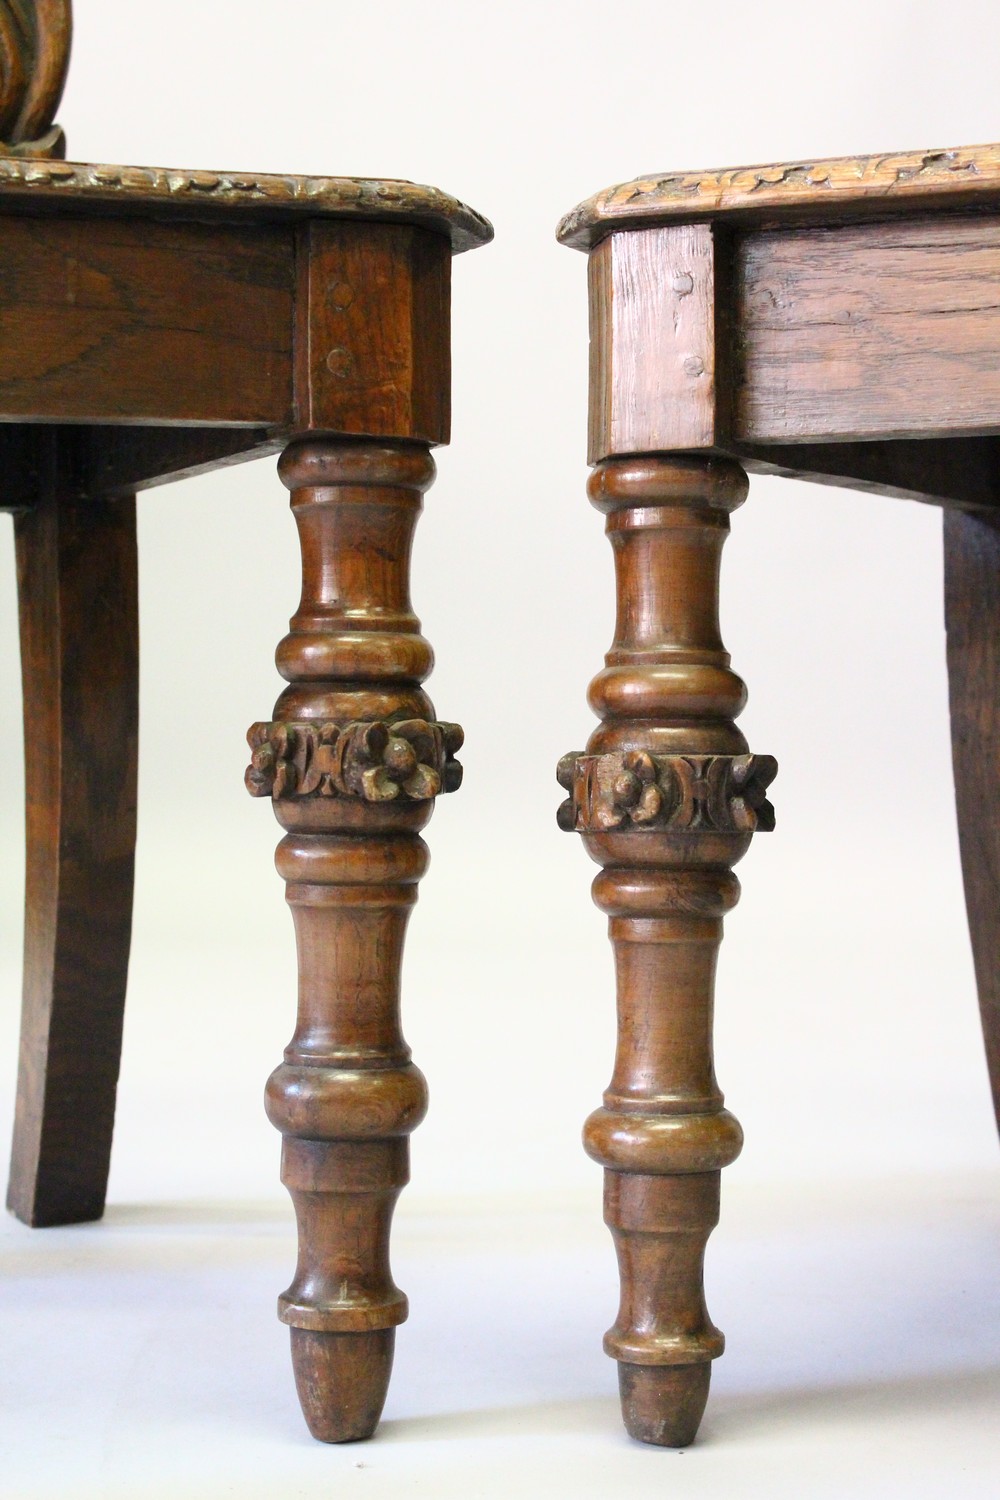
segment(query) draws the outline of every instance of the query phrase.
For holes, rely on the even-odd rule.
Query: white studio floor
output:
[[[272,1298],[291,1264],[292,1236],[283,1204],[169,1202],[113,1206],[102,1226],[32,1233],[8,1219],[0,1243],[4,1340],[0,1491],[5,1500],[256,1497],[329,1495],[506,1497],[723,1496],[868,1497],[995,1497],[998,1491],[1000,1376],[1000,1172],[950,1182],[936,1177],[819,1191],[731,1189],[710,1256],[710,1306],[729,1338],[699,1443],[685,1453],[645,1449],[619,1430],[612,1364],[600,1353],[599,1335],[613,1300],[613,1275],[595,1198],[402,1206],[395,1243],[396,1274],[411,1296],[411,1320],[399,1335],[395,1373],[382,1428],[374,1442],[329,1449],[310,1440],[300,1420]]]
[[[413,1141],[413,1181],[401,1197],[393,1237],[393,1272],[410,1299],[382,1428],[374,1442],[335,1449],[314,1443],[301,1423],[276,1299],[295,1263],[291,1207],[277,1179],[278,1142],[261,1109],[262,1084],[290,1029],[295,965],[286,916],[271,881],[201,947],[192,917],[141,878],[108,1216],[96,1225],[33,1232],[0,1214],[0,1500],[261,1500],[338,1495],[607,1500],[661,1496],[743,1500],[995,1500],[1000,1490],[1000,1160],[990,1109],[957,878],[949,873],[916,924],[923,870],[871,861],[848,886],[851,944],[839,942],[845,911],[831,901],[837,871],[778,885],[766,845],[727,938],[720,975],[719,1076],[747,1133],[744,1154],[723,1176],[723,1217],[708,1246],[708,1306],[728,1338],[699,1442],[682,1454],[634,1445],[619,1426],[615,1372],[600,1343],[616,1307],[616,1266],[600,1208],[600,1174],[579,1149],[579,1122],[597,1099],[610,1062],[614,1026],[602,922],[580,920],[572,945],[563,941],[578,892],[564,881],[566,917],[547,948],[523,914],[524,943],[485,947],[472,924],[465,940],[445,859],[412,930],[404,986],[408,1036],[431,1084],[432,1110]],[[2,1010],[0,1133],[6,1138],[12,1111],[18,1008]],[[13,1003],[20,985],[16,933],[0,966],[0,989]],[[779,902],[780,945],[765,925]],[[2,905],[17,911],[14,881]]]
[[[413,1177],[397,1209],[392,1258],[397,1282],[411,1297],[382,1428],[374,1442],[334,1449],[314,1443],[302,1424],[275,1300],[295,1264],[291,1207],[278,1181],[278,1139],[262,1114],[263,1084],[292,1028],[295,950],[272,861],[273,820],[244,816],[237,743],[227,772],[237,799],[225,851],[162,797],[143,798],[134,938],[108,1215],[100,1225],[34,1232],[0,1214],[0,1500],[329,1500],[329,1496],[501,1500],[996,1500],[1000,1492],[1000,1159],[979,1034],[944,749],[937,745],[922,821],[914,834],[892,804],[873,827],[808,824],[809,785],[793,786],[786,838],[755,845],[721,953],[716,1030],[719,1079],[747,1137],[742,1157],[723,1175],[723,1219],[708,1245],[707,1305],[728,1339],[699,1441],[684,1453],[633,1445],[620,1428],[614,1366],[600,1347],[617,1305],[615,1256],[601,1218],[600,1173],[581,1151],[578,1129],[609,1075],[615,1032],[610,952],[579,849],[555,834],[527,859],[495,827],[441,812],[434,818],[433,862],[407,942],[403,1006],[407,1038],[430,1083],[431,1111],[413,1138]],[[14,859],[0,870],[0,1144],[12,1119],[20,980],[20,876]],[[880,772],[870,793],[888,799],[894,783]],[[864,761],[842,774],[866,787]]]

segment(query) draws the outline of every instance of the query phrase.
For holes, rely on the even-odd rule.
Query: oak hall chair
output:
[[[631,1435],[651,1443],[685,1447],[695,1436],[707,1399],[711,1365],[725,1344],[704,1306],[702,1262],[707,1238],[718,1219],[720,1172],[741,1151],[742,1133],[715,1080],[712,1056],[713,985],[723,917],[740,895],[732,868],[775,819],[767,793],[777,767],[771,755],[752,754],[736,723],[747,693],[719,637],[719,563],[731,512],[747,498],[747,471],[778,473],[936,503],[944,508],[947,643],[956,793],[966,897],[993,1098],[1000,1112],[1000,146],[644,177],[598,193],[561,221],[559,239],[589,256],[590,346],[589,496],[605,517],[616,568],[618,613],[614,642],[588,696],[601,721],[583,752],[565,756],[557,773],[567,795],[558,816],[600,866],[593,898],[608,916],[617,969],[619,1036],[613,1078],[585,1129],[585,1148],[605,1169],[605,1214],[620,1261],[621,1306],[604,1348],[618,1361],[624,1421]]]
[[[70,0],[0,0],[0,438],[4,483],[1,505],[15,516],[24,694],[27,814],[27,877],[23,1009],[9,1208],[33,1226],[98,1219],[105,1205],[130,937],[136,802],[138,670],[135,492],[243,458],[277,452],[302,545],[302,599],[276,657],[286,683],[272,719],[252,727],[248,790],[271,799],[284,833],[277,855],[296,925],[300,967],[298,1029],[268,1087],[268,1114],[285,1136],[281,1171],[299,1217],[299,1268],[278,1309],[289,1327],[300,1398],[313,1434],[330,1441],[368,1436],[378,1420],[390,1371],[395,1330],[408,1308],[388,1269],[388,1225],[408,1168],[408,1135],[423,1115],[426,1088],[400,1032],[398,987],[404,928],[428,854],[420,835],[438,794],[458,787],[460,728],[438,721],[421,685],[433,662],[408,596],[410,538],[435,469],[430,450],[449,439],[451,256],[489,241],[490,224],[444,192],[403,181],[258,175],[69,163],[54,116],[69,62]]]

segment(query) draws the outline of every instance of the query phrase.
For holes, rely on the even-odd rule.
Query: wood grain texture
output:
[[[330,430],[346,435],[404,438],[439,444],[448,441],[450,421],[450,253],[445,239],[420,227],[312,222],[299,234],[295,385],[297,427]]]
[[[616,566],[617,618],[614,642],[588,696],[601,720],[584,753],[563,758],[558,777],[570,795],[558,814],[561,827],[580,831],[589,855],[603,867],[592,888],[596,904],[608,915],[617,975],[618,1042],[612,1082],[584,1130],[585,1149],[605,1168],[605,1214],[618,1254],[622,1303],[604,1349],[618,1361],[623,1417],[630,1435],[656,1445],[687,1446],[695,1437],[708,1395],[711,1361],[722,1352],[725,1340],[709,1319],[702,1290],[705,1243],[718,1218],[720,1169],[737,1157],[742,1141],[740,1126],[724,1108],[712,1061],[714,974],[724,915],[738,900],[739,886],[731,868],[748,849],[753,831],[774,826],[766,789],[777,768],[770,757],[753,757],[734,721],[745,703],[745,686],[732,670],[720,636],[718,616],[719,567],[731,511],[746,497],[746,475],[733,461],[709,457],[648,455],[612,458],[595,467],[588,487],[592,500],[605,514]]]
[[[694,222],[707,218],[725,218],[736,224],[834,222],[844,217],[919,212],[926,208],[961,208],[971,203],[1000,205],[1000,145],[989,145],[914,151],[689,172],[654,174],[608,188],[581,203],[561,220],[556,234],[562,243],[586,251],[612,230],[668,221]]]
[[[130,937],[136,815],[138,652],[135,511],[133,500],[82,500],[73,488],[70,451],[75,435],[48,430],[41,502],[15,521],[21,627],[27,810],[27,866],[23,1004],[17,1098],[8,1205],[25,1222],[39,1226],[97,1219],[103,1212],[114,1115]]]
[[[290,424],[293,251],[291,233],[279,227],[254,226],[250,232],[207,225],[18,217],[5,221],[0,242],[0,417],[58,421]]]
[[[756,233],[743,236],[736,249],[736,324],[739,342],[734,437],[750,443],[951,436],[1000,431],[1000,364],[995,356],[1000,336],[1000,218],[988,215],[911,218],[904,222]]]
[[[1000,818],[996,815],[1000,794],[1000,518],[951,510],[944,517],[946,627],[954,774],[964,885],[988,1068],[997,1123],[1000,1128]]]
[[[444,236],[455,254],[489,242],[494,233],[488,220],[441,190],[401,180],[340,177],[313,177],[15,159],[0,157],[0,214],[13,212],[97,215],[102,212],[133,219],[192,219],[260,222],[327,218],[416,224]]]
[[[711,995],[722,917],[739,893],[731,868],[755,832],[773,825],[766,790],[775,769],[771,757],[749,755],[733,722],[742,702],[718,636],[714,480],[734,458],[751,469],[938,503],[945,508],[945,577],[953,751],[963,872],[987,1060],[999,1127],[1000,1112],[1000,652],[1000,147],[971,152],[931,153],[642,180],[592,200],[564,221],[559,234],[599,265],[617,242],[672,227],[709,228],[715,237],[715,453],[607,455],[591,477],[592,497],[608,513],[618,577],[618,626],[607,666],[591,687],[591,705],[603,718],[587,749],[560,762],[560,826],[578,831],[602,869],[593,887],[616,949],[619,1039],[612,1085],[584,1131],[588,1152],[606,1168],[605,1217],[617,1242],[622,1306],[605,1346],[619,1361],[623,1413],[628,1431],[653,1443],[686,1443],[693,1437],[708,1394],[710,1361],[723,1346],[704,1309],[701,1266],[705,1240],[718,1216],[719,1169],[739,1150],[739,1129],[722,1108],[711,1065]],[[601,346],[591,367],[599,408],[610,400],[601,380],[627,385],[672,329],[663,311],[619,350],[620,376]],[[659,277],[669,281],[669,262],[661,253]]]
[[[589,257],[590,329],[590,398],[588,456],[592,464],[612,453],[708,448],[716,442],[715,381],[715,252],[711,227],[679,225],[611,235]]]
[[[276,658],[287,683],[270,722],[252,727],[248,789],[270,798],[285,834],[276,856],[295,923],[300,968],[297,1030],[266,1091],[269,1118],[283,1134],[282,1177],[296,1207],[300,1257],[292,1284],[279,1301],[279,1316],[291,1327],[293,1363],[302,1407],[312,1435],[330,1443],[368,1437],[379,1420],[391,1369],[395,1327],[407,1316],[407,1300],[392,1279],[389,1262],[389,1232],[394,1204],[408,1177],[408,1138],[426,1109],[426,1084],[411,1060],[400,1026],[400,970],[405,929],[428,855],[419,833],[430,817],[436,794],[457,787],[461,774],[452,754],[462,741],[457,725],[439,726],[421,684],[434,659],[409,602],[409,560],[412,535],[434,467],[427,445],[338,442],[321,436],[299,438],[283,453],[279,473],[290,490],[302,550],[303,596]]]

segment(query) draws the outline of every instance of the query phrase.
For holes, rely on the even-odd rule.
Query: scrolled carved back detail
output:
[[[72,31],[71,0],[0,0],[0,154],[20,156],[65,157],[65,135],[52,121],[61,99],[68,68]]]

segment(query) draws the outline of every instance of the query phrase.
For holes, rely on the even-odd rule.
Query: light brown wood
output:
[[[719,1171],[739,1153],[743,1134],[724,1106],[711,1061],[715,963],[724,915],[737,901],[740,887],[730,869],[746,853],[753,831],[774,826],[765,792],[777,769],[770,757],[752,756],[734,721],[745,701],[745,688],[731,668],[719,634],[717,580],[730,511],[742,502],[748,484],[741,468],[727,459],[651,455],[606,460],[593,471],[588,492],[606,517],[616,565],[618,623],[605,668],[591,684],[589,703],[602,720],[583,753],[565,757],[558,777],[570,795],[560,810],[560,826],[582,833],[588,854],[603,867],[594,884],[594,900],[609,915],[618,986],[618,1046],[612,1083],[585,1128],[585,1148],[605,1169],[605,1217],[615,1241],[621,1278],[621,1307],[604,1347],[619,1363],[623,1416],[630,1435],[656,1445],[685,1446],[693,1441],[707,1399],[711,1362],[725,1345],[707,1314],[703,1290],[704,1245],[719,1216]]]
[[[247,786],[257,796],[270,796],[285,834],[276,856],[296,925],[299,967],[299,1012],[295,1034],[267,1088],[268,1116],[283,1134],[282,1179],[291,1193],[298,1220],[300,1261],[292,1284],[279,1301],[279,1315],[292,1328],[292,1354],[303,1412],[314,1436],[331,1443],[368,1437],[378,1423],[389,1379],[395,1327],[407,1317],[407,1299],[394,1284],[389,1266],[389,1234],[393,1205],[408,1177],[408,1136],[426,1112],[426,1086],[400,1030],[399,991],[403,936],[428,853],[419,833],[430,817],[435,795],[459,785],[460,729],[435,723],[433,707],[420,686],[433,661],[408,599],[411,535],[435,467],[425,444],[344,443],[320,436],[293,442],[281,457],[280,474],[290,490],[304,558],[302,600],[276,658],[289,684],[277,701],[273,721],[253,727]]]
[[[303,1411],[313,1435],[331,1443],[369,1436],[378,1422],[390,1375],[396,1326],[406,1318],[407,1304],[389,1269],[389,1233],[394,1202],[408,1178],[408,1135],[424,1115],[426,1090],[400,1028],[399,993],[403,936],[428,855],[420,835],[438,794],[459,786],[461,729],[438,721],[422,687],[434,660],[410,603],[409,570],[413,532],[434,468],[428,444],[447,438],[449,399],[449,242],[421,227],[350,223],[311,226],[297,238],[295,393],[301,432],[286,448],[278,469],[290,491],[302,549],[303,597],[275,659],[288,683],[269,721],[252,727],[248,788],[270,798],[286,835],[276,856],[295,921],[299,963],[299,1014],[296,1034],[268,1087],[268,1115],[283,1134],[283,1177],[295,1204],[299,1233],[298,1272],[278,1307],[292,1331],[292,1356]]]
[[[994,354],[1000,323],[995,287],[1000,274],[1000,216],[941,215],[902,221],[740,233],[731,251],[717,226],[672,224],[615,232],[600,242],[590,256],[591,362],[589,461],[620,453],[723,450],[767,465],[766,449],[800,444],[821,452],[817,472],[830,481],[838,476],[836,444],[936,439],[951,442],[1000,432],[1000,374]],[[952,481],[945,495],[934,494],[944,467],[939,455],[923,480],[913,450],[894,450],[905,471],[894,487],[892,449],[876,460],[861,460],[844,448],[842,478],[860,477],[882,488],[918,492],[924,484],[930,498],[979,502],[962,487],[971,469],[966,462],[947,466]],[[805,454],[775,467],[811,472]]]
[[[593,464],[609,454],[712,447],[716,443],[715,356],[716,260],[711,226],[676,225],[613,235],[598,245],[589,259],[591,392],[588,455]]]
[[[587,1147],[607,1168],[606,1214],[617,1242],[623,1305],[607,1346],[620,1360],[625,1425],[651,1442],[680,1442],[693,1437],[708,1388],[707,1362],[721,1346],[701,1303],[700,1250],[717,1214],[717,1169],[738,1144],[720,1125],[711,1070],[711,954],[722,914],[737,894],[729,869],[740,852],[734,833],[771,826],[765,791],[775,768],[769,757],[744,756],[728,737],[740,704],[719,639],[715,610],[718,539],[708,523],[716,479],[734,459],[747,468],[937,503],[945,506],[947,622],[954,759],[964,878],[989,1069],[1000,1123],[1000,826],[996,813],[1000,743],[1000,463],[1000,146],[637,179],[587,201],[562,222],[559,238],[589,252],[598,296],[592,298],[592,493],[607,511],[618,564],[618,629],[607,667],[592,687],[591,704],[604,719],[585,754],[566,757],[559,775],[570,796],[559,813],[562,826],[579,830],[604,869],[594,895],[610,916],[619,985],[619,1053],[608,1101],[588,1125]],[[703,340],[714,347],[714,388],[687,390],[676,380],[678,323],[670,303],[673,236],[699,233],[713,246],[712,298],[701,314]],[[642,265],[642,276],[620,277],[627,314],[616,321],[604,290],[614,266]]]
[[[299,531],[303,572],[302,599],[275,659],[288,683],[270,721],[252,727],[248,789],[271,799],[285,835],[276,855],[295,921],[299,967],[297,1031],[268,1087],[268,1115],[283,1134],[282,1177],[292,1196],[298,1221],[299,1257],[295,1279],[279,1301],[279,1315],[291,1328],[292,1359],[302,1408],[312,1435],[331,1443],[369,1437],[378,1423],[390,1377],[396,1327],[407,1316],[407,1303],[389,1271],[389,1237],[393,1206],[408,1177],[408,1138],[426,1109],[426,1087],[401,1032],[399,987],[404,932],[428,854],[420,835],[438,795],[460,785],[460,727],[439,721],[421,685],[434,660],[409,601],[410,550],[422,494],[435,474],[428,444],[449,437],[450,244],[418,224],[313,224],[297,235],[295,402],[300,431],[279,461]]]
[[[951,509],[944,518],[946,625],[952,740],[958,821],[965,891],[987,1061],[995,1113],[1000,1128],[1000,814],[1000,517],[967,514]]]
[[[688,172],[684,171],[649,175],[605,189],[574,208],[558,225],[560,242],[587,251],[610,231],[659,223],[723,219],[732,224],[833,222],[848,217],[918,214],[928,208],[960,209],[970,204],[1000,206],[1000,144],[900,152]]]
[[[1000,337],[1000,217],[938,215],[891,223],[751,233],[741,239],[736,250],[735,288],[738,337],[734,431],[737,441],[767,443],[837,439],[952,436],[1000,431],[1000,366],[995,355]]]

